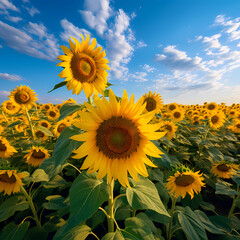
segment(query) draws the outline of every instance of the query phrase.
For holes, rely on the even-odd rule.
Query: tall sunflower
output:
[[[7,113],[8,114],[12,115],[17,113],[19,110],[20,109],[18,105],[16,105],[13,101],[9,100],[8,101],[4,101],[2,104],[3,111]]]
[[[49,120],[54,121],[58,119],[60,115],[59,110],[54,108],[50,108],[52,109],[47,110],[46,114]]]
[[[56,123],[54,127],[53,132],[56,137],[59,137],[61,133],[66,127],[71,125],[70,122],[69,122],[65,119],[62,120]]]
[[[145,103],[146,101],[146,111],[149,112],[154,111],[156,114],[160,112],[163,106],[163,101],[160,94],[155,93],[157,92],[152,93],[150,90],[148,94],[147,93],[143,96],[144,102]]]
[[[217,111],[218,109],[218,105],[214,102],[212,102],[206,105],[206,109],[209,111]]]
[[[231,125],[227,128],[229,129],[236,133],[240,133],[240,120],[235,121],[232,125]]]
[[[12,156],[13,154],[17,152],[15,148],[9,144],[9,143],[6,138],[0,136],[0,158],[8,158]]]
[[[52,128],[51,127],[51,124],[46,120],[42,120],[37,124],[40,126],[42,126],[48,129]]]
[[[17,173],[17,170],[0,170],[0,192],[5,192],[4,194],[10,195],[13,193],[19,192],[20,190],[20,186],[24,185],[21,179],[27,176],[27,174],[21,173]]]
[[[201,187],[202,187],[206,184],[202,182],[204,180],[200,171],[196,172],[194,172],[189,169],[184,169],[184,171],[178,170],[174,175],[169,177],[167,181],[166,187],[170,193],[173,193],[176,198],[180,196],[182,196],[184,199],[187,193],[191,196],[191,200],[194,196],[194,192],[198,194],[200,191],[201,193]]]
[[[78,148],[73,152],[77,154],[73,158],[79,159],[88,155],[80,169],[88,169],[89,174],[98,170],[97,178],[102,178],[107,174],[108,183],[113,179],[118,179],[122,186],[129,186],[128,177],[128,171],[134,180],[138,180],[137,173],[147,177],[148,173],[145,164],[156,167],[148,158],[147,155],[159,158],[162,153],[150,140],[157,140],[164,136],[164,132],[154,132],[159,129],[159,124],[148,124],[153,117],[155,113],[153,112],[142,114],[145,108],[142,98],[134,105],[134,95],[128,100],[127,92],[124,90],[123,96],[121,102],[118,102],[111,88],[109,91],[109,103],[104,96],[102,100],[98,96],[94,96],[94,101],[96,108],[86,102],[85,104],[89,112],[80,113],[81,121],[72,123],[77,127],[86,131],[85,133],[74,136],[70,138],[79,141],[86,141]]]
[[[48,139],[48,136],[42,131],[38,129],[36,129],[34,130],[35,134],[35,135],[37,138],[38,139],[42,141],[44,141]]]
[[[167,111],[172,111],[178,108],[178,104],[176,103],[171,103],[167,105]]]
[[[223,112],[221,111],[217,112],[212,113],[210,117],[209,118],[209,123],[211,127],[217,129],[223,126],[223,125],[225,121],[225,116]]]
[[[21,87],[17,86],[17,89],[15,89],[11,92],[10,93],[10,100],[11,100],[15,103],[20,107],[22,107],[31,108],[35,101],[37,101],[37,98],[34,91],[28,86],[21,86],[23,85],[19,86]]]
[[[28,154],[27,154],[23,157],[26,158],[26,162],[29,164],[34,166],[35,167],[40,166],[44,160],[50,156],[47,150],[42,147],[37,147],[33,146],[32,149],[28,150]]]
[[[166,133],[166,137],[169,139],[167,140],[171,140],[172,139],[174,135],[177,130],[178,127],[172,122],[170,121],[163,121],[161,126],[160,129],[161,131],[165,131]]]
[[[176,109],[172,111],[171,117],[172,121],[177,122],[181,121],[182,119],[183,121],[184,115],[185,114],[183,110],[177,109]]]
[[[231,163],[223,161],[212,165],[211,171],[216,177],[225,178],[223,179],[228,179],[234,175],[236,174],[236,170],[240,167],[236,164]]]
[[[104,58],[106,56],[105,51],[102,51],[102,47],[98,47],[95,49],[97,42],[95,37],[90,45],[89,41],[90,41],[88,34],[86,40],[84,38],[81,34],[82,40],[80,44],[76,38],[71,38],[75,41],[75,45],[69,38],[70,48],[64,46],[60,46],[66,55],[59,55],[57,58],[63,62],[57,64],[57,65],[65,68],[59,75],[60,78],[66,78],[65,81],[67,81],[67,89],[72,91],[73,94],[79,94],[83,90],[86,96],[89,97],[94,93],[102,93],[105,89],[107,82],[107,74],[106,70],[111,70],[107,64],[108,60]]]

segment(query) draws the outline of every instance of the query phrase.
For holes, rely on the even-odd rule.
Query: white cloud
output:
[[[59,49],[56,38],[52,34],[48,34],[45,28],[45,35],[40,38],[43,24],[35,24],[36,29],[35,30],[35,34],[31,31],[32,27],[30,24],[28,28],[24,29],[26,30],[21,30],[11,26],[1,21],[0,22],[0,36],[4,41],[6,46],[10,47],[22,53],[35,57],[52,61],[54,61],[59,54]],[[37,34],[37,39],[32,36]]]
[[[79,40],[80,41],[82,40],[80,34],[80,33],[84,35],[84,37],[86,37],[88,33],[91,37],[91,33],[85,29],[81,28],[79,28],[75,26],[70,22],[66,19],[64,19],[60,21],[60,23],[65,32],[61,32],[60,35],[60,36],[62,40],[68,42],[68,39],[71,37],[73,37]]]
[[[18,12],[20,12],[20,10],[13,4],[9,1],[7,0],[0,0],[0,9],[5,10],[10,10]]]
[[[134,11],[131,15],[131,19],[133,19],[137,16],[135,12]]]
[[[133,74],[129,74],[129,80],[132,80],[136,82],[146,82],[149,80],[146,78],[147,74],[146,72],[136,72]]]
[[[141,67],[146,71],[148,72],[152,72],[157,69],[155,69],[155,68],[148,65],[149,64],[145,64]]]
[[[12,22],[17,23],[20,21],[22,21],[22,18],[20,17],[16,17],[8,15],[4,18]]]
[[[36,14],[39,14],[41,12],[39,10],[32,6],[31,8],[26,7],[26,9],[28,12],[32,17]]]
[[[109,5],[109,0],[85,0],[84,4],[85,8],[85,10],[81,10],[79,11],[81,14],[84,20],[89,27],[96,30],[99,33],[97,34],[103,35],[103,34],[108,28],[107,21],[111,15],[112,14],[112,10]]]
[[[0,91],[0,96],[6,96],[10,95],[10,92],[3,90]]]
[[[147,45],[144,41],[140,41],[138,42],[136,47],[139,48],[146,47]]]
[[[0,79],[4,80],[13,81],[18,81],[22,80],[22,77],[18,75],[13,75],[6,73],[0,73]]]

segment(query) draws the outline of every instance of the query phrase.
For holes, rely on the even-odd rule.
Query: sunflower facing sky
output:
[[[157,92],[152,93],[150,90],[148,94],[147,93],[143,96],[144,100],[144,104],[146,101],[146,111],[148,112],[155,111],[156,114],[160,112],[163,107],[163,101],[160,94],[155,93]]]
[[[85,133],[74,136],[70,138],[79,141],[86,141],[78,148],[73,152],[77,154],[73,158],[79,159],[87,155],[81,169],[88,169],[89,174],[98,170],[97,178],[102,178],[107,174],[108,183],[113,179],[118,179],[121,185],[125,187],[129,186],[128,177],[128,171],[134,180],[138,180],[138,173],[146,177],[148,174],[145,164],[152,167],[156,167],[149,159],[147,155],[159,158],[162,153],[150,140],[157,140],[164,136],[166,132],[154,132],[159,129],[159,124],[148,124],[153,117],[155,113],[153,112],[142,114],[146,106],[143,103],[143,98],[139,99],[138,103],[134,103],[134,95],[128,100],[127,92],[124,90],[121,102],[117,101],[113,91],[109,88],[109,103],[104,96],[102,100],[98,96],[94,96],[94,101],[96,108],[86,102],[85,104],[89,112],[80,113],[81,121],[72,123],[77,127],[86,131]]]
[[[64,46],[60,46],[66,55],[59,55],[57,58],[63,62],[56,64],[64,68],[64,69],[59,75],[60,78],[66,78],[65,81],[67,81],[67,89],[70,90],[72,89],[72,93],[78,95],[83,90],[86,96],[89,97],[93,95],[93,93],[102,93],[105,89],[107,82],[107,74],[106,70],[111,70],[107,64],[108,60],[104,58],[106,56],[105,51],[102,51],[102,47],[98,47],[95,49],[97,42],[95,38],[93,40],[91,44],[89,43],[90,39],[88,34],[86,40],[84,38],[81,34],[82,40],[79,44],[78,40],[72,37],[75,42],[75,45],[69,38],[70,48]]]
[[[185,168],[184,171],[178,170],[180,171],[175,172],[175,174],[167,179],[167,182],[166,187],[170,193],[173,193],[175,198],[182,196],[184,199],[187,193],[191,196],[191,199],[194,198],[194,192],[198,194],[200,191],[201,193],[201,187],[202,187],[206,184],[202,182],[204,180],[200,171],[194,172],[189,169]]]
[[[5,101],[2,103],[3,111],[10,115],[16,114],[19,110],[20,109],[18,105],[13,102],[15,101],[7,100],[9,101]]]

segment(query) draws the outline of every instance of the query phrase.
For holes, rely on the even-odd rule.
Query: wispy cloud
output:
[[[145,72],[136,72],[133,74],[129,74],[129,80],[132,80],[136,82],[146,82],[149,80],[145,77],[147,77],[147,73]]]
[[[0,73],[0,79],[4,80],[13,81],[18,81],[23,80],[21,76],[15,74],[13,75],[6,73]]]
[[[26,7],[26,9],[31,16],[34,17],[35,14],[40,14],[40,11],[34,7],[32,6],[30,7]]]
[[[147,45],[144,41],[140,41],[138,42],[136,47],[139,48],[146,47]]]
[[[20,17],[18,17],[7,15],[5,18],[5,19],[15,23],[19,23],[17,22],[24,20]]]
[[[7,0],[0,0],[0,9],[5,10],[10,10],[18,12],[20,12],[19,8],[17,8],[14,4]]]
[[[148,72],[154,72],[152,71],[156,70],[156,68],[149,66],[151,65],[145,64],[142,66],[142,69]]]

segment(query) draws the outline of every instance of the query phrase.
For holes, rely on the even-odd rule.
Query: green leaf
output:
[[[184,199],[182,199],[182,204],[184,207],[188,206],[193,210],[199,209],[198,208],[202,201],[202,197],[200,192],[199,194],[194,194],[194,198],[192,200],[189,194],[186,195]]]
[[[125,220],[125,229],[120,231],[123,233],[124,239],[129,240],[155,240],[155,239],[151,231],[148,226],[142,219],[135,217],[131,218],[129,218]]]
[[[67,230],[74,227],[88,218],[103,204],[103,202],[107,201],[109,196],[109,189],[107,184],[102,180],[97,179],[96,173],[92,174],[88,174],[83,171],[75,180],[72,185],[70,189],[70,217]]]
[[[145,223],[153,233],[157,233],[157,229],[150,218],[145,214],[145,213],[142,212],[138,213],[136,217],[137,217],[144,221]]]
[[[238,195],[238,191],[231,189],[232,184],[226,182],[220,181],[218,182],[217,182],[216,186],[216,190],[215,194],[230,195]]]
[[[213,215],[215,216],[210,216],[209,219],[217,228],[225,232],[230,232],[231,230],[231,224],[230,220],[226,217],[219,215]]]
[[[91,232],[91,228],[90,228],[86,225],[80,225],[82,226],[77,226],[72,229],[62,236],[61,237],[60,239],[63,240],[74,240],[78,239],[85,240],[90,233]]]
[[[16,121],[7,126],[7,128],[9,128],[13,127],[22,123],[23,122],[19,120],[17,121]]]
[[[239,174],[234,175],[231,177],[234,182],[239,186],[240,186],[240,174],[239,176],[240,172],[239,171]]]
[[[42,169],[36,169],[33,174],[32,173],[31,180],[34,182],[38,182],[47,181],[45,182],[49,181],[49,178],[45,171]]]
[[[49,93],[57,89],[66,85],[67,83],[67,81],[63,81],[55,85],[53,89],[48,92]]]
[[[70,137],[81,133],[81,131],[77,128],[73,126],[69,126],[71,127],[66,127],[62,132],[57,140],[57,141],[54,148],[54,153],[55,167],[59,166],[61,164],[71,155],[72,151],[78,147],[83,143],[78,141],[76,141],[68,138],[70,138]]]
[[[178,215],[178,219],[181,226],[188,240],[206,240],[208,239],[203,225],[200,220],[198,216],[188,207],[186,207],[182,213],[181,211]]]
[[[240,221],[238,217],[236,216],[232,216],[231,218],[231,222],[234,229],[238,231],[240,230]]]
[[[50,181],[49,181],[43,184],[44,187],[47,188],[57,188],[62,189],[68,187],[70,183],[69,183],[63,178],[59,175],[54,176]]]
[[[29,227],[30,223],[31,222],[27,221],[19,225],[17,225],[13,222],[11,222],[6,226],[3,228],[0,234],[0,239],[5,240],[24,240],[25,235]]]
[[[27,201],[26,203],[25,197],[20,195],[15,195],[11,197],[10,197],[3,202],[0,206],[0,222],[5,220],[12,216],[16,211],[23,211],[29,208],[29,205]]]
[[[153,210],[159,213],[167,216],[170,217],[161,200],[158,194],[158,192],[154,184],[149,180],[145,178],[140,176],[140,181],[138,182],[134,180],[132,180],[133,186],[132,188],[127,188],[126,193],[127,199],[129,204],[132,208],[136,210],[149,209]]]
[[[58,120],[59,121],[72,114],[77,111],[81,110],[82,109],[82,105],[74,103],[67,103],[63,105],[60,110],[60,116]]]
[[[116,231],[111,233],[107,233],[101,240],[123,240],[125,239],[120,231],[117,229]]]
[[[214,162],[219,161],[220,161],[224,160],[223,155],[218,148],[214,147],[212,147],[207,150],[207,151],[209,155],[213,160]]]
[[[209,219],[207,215],[203,212],[199,210],[195,210],[194,212],[195,212],[201,221],[204,226],[205,229],[210,232],[214,234],[225,234],[217,228]]]
[[[48,136],[53,137],[54,137],[54,136],[50,130],[45,127],[38,125],[36,128],[40,130]]]
[[[98,210],[98,211],[94,213],[91,217],[87,219],[86,224],[90,227],[92,228],[90,229],[95,229],[96,227],[102,223],[103,223],[106,218],[105,214],[100,210]]]
[[[46,200],[49,202],[43,204],[43,207],[49,210],[57,210],[67,207],[67,204],[64,202],[65,200],[66,199],[59,195],[52,195],[47,197],[46,196]]]

